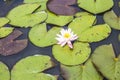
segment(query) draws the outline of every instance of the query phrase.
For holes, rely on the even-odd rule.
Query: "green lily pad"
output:
[[[120,33],[118,36],[118,40],[120,41]]]
[[[68,16],[56,15],[48,11],[48,17],[46,21],[46,23],[47,23],[59,26],[64,26],[73,20],[73,16]]]
[[[92,13],[96,14],[101,13],[105,11],[110,9],[111,7],[112,9],[113,4],[114,6],[113,0],[86,0],[88,1],[84,0],[78,0],[78,2],[77,2],[79,7],[84,9]]]
[[[35,79],[40,80],[57,80],[57,77],[55,76],[53,76],[49,74],[42,73],[42,71],[43,71],[50,68],[54,66],[54,63],[52,62],[50,57],[49,56],[39,55],[35,55],[37,56],[32,56],[25,58],[21,60],[17,63],[16,64],[13,68],[11,74],[11,79],[14,80],[37,80]]]
[[[10,21],[6,18],[5,17],[1,17],[0,20],[0,27],[2,27]]]
[[[31,27],[44,21],[45,21],[45,20],[47,17],[47,13],[45,11],[35,12],[37,8],[38,9],[40,6],[40,4],[35,3],[33,4],[23,4],[18,6],[11,10],[7,16],[7,18],[11,19],[10,20],[10,24],[15,26],[24,27]]]
[[[46,4],[48,0],[24,0],[24,3],[38,3],[42,6],[38,9],[37,10],[37,11],[46,10],[47,8],[46,9]]]
[[[108,37],[111,32],[111,31],[110,27],[106,24],[104,24],[93,26],[93,25],[96,21],[96,17],[92,15],[89,13],[83,12],[79,12],[81,13],[77,13],[75,16],[76,18],[68,25],[69,29],[70,27],[74,33],[78,35],[78,40],[84,42],[95,42],[100,41]]]
[[[0,63],[0,80],[10,80],[10,74],[9,70],[7,66],[1,62]]]
[[[119,5],[120,8],[120,2],[118,3]]]
[[[106,38],[110,35],[111,31],[111,28],[106,24],[102,24],[100,25],[94,26],[88,29],[82,33],[81,34],[79,38],[79,41],[86,42],[97,42],[102,40]]]
[[[115,56],[115,55],[112,45],[111,44],[109,45],[103,45],[97,48],[94,52],[92,56],[92,58],[93,62],[100,72],[109,80],[120,80],[120,57],[119,55],[117,59]]]
[[[75,17],[79,17],[90,16],[94,16],[95,18],[97,17],[91,14],[92,13],[84,12],[77,12],[75,15]]]
[[[74,16],[78,17],[74,19],[68,26],[68,27],[72,29],[73,33],[74,31],[76,35],[77,34],[80,38],[81,33],[92,26],[94,23],[96,19],[96,16],[91,15],[90,13],[85,12],[81,12],[79,13],[78,13]]]
[[[57,33],[59,33],[59,32],[61,29],[62,28],[54,27],[48,31],[47,30],[46,24],[44,23],[42,24],[37,25],[30,30],[29,35],[30,41],[35,45],[41,47],[45,47],[50,46],[57,43],[57,42],[55,38]]]
[[[104,15],[104,21],[109,25],[111,25],[109,26],[115,29],[120,30],[120,16],[118,16],[113,12],[115,11],[108,11],[110,12],[106,12]]]
[[[92,60],[88,60],[83,66],[83,64],[75,66],[66,66],[61,64],[62,74],[62,75],[65,79],[66,80],[103,80],[102,76],[98,73],[93,64],[91,61]]]
[[[0,38],[2,38],[8,36],[9,34],[13,32],[14,28],[8,27],[3,27],[1,28],[0,29]]]
[[[54,45],[52,49],[53,54],[55,58],[56,59],[61,63],[67,65],[77,65],[82,63],[86,61],[88,58],[91,52],[91,50],[88,43],[84,43],[76,42],[73,44],[74,48],[72,49],[70,49],[67,45],[63,47],[62,47],[59,45]]]

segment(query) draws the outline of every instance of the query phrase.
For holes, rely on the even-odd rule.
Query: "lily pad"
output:
[[[102,76],[98,73],[93,64],[91,60],[89,60],[84,64],[83,64],[75,66],[66,66],[61,64],[62,74],[62,75],[65,79],[66,80],[103,80]]]
[[[56,15],[48,11],[47,10],[48,14],[48,19],[47,17],[46,23],[47,23],[59,26],[64,26],[73,20],[73,16],[68,16]]]
[[[31,56],[23,59],[16,63],[16,64],[13,68],[11,74],[11,79],[14,80],[37,80],[35,79],[40,80],[57,80],[57,76],[53,76],[49,74],[42,73],[42,71],[43,71],[50,68],[54,66],[54,63],[52,62],[50,57],[48,56],[41,55],[37,55],[35,56]]]
[[[77,0],[61,0],[63,1],[59,0],[49,0],[47,4],[48,9],[52,12],[58,15],[74,15],[77,11],[78,10],[74,7],[70,5],[75,5],[77,2]]]
[[[73,44],[74,48],[72,49],[71,49],[67,46],[62,47],[59,45],[54,45],[52,49],[53,54],[55,58],[56,59],[61,63],[67,65],[77,65],[82,63],[86,61],[88,58],[91,52],[91,50],[88,43],[84,43],[76,42]]]
[[[120,33],[118,36],[118,40],[120,41]]]
[[[101,13],[105,11],[110,9],[110,7],[111,9],[114,4],[113,0],[86,0],[88,1],[84,0],[78,0],[78,2],[77,2],[79,7],[84,9],[92,13],[96,14]]]
[[[0,63],[0,80],[10,80],[10,74],[9,70],[7,66],[1,62]]]
[[[118,4],[120,8],[120,1]]]
[[[91,15],[90,13],[84,12],[80,12],[75,15],[77,17],[67,26],[72,29],[72,31],[80,37],[82,32],[83,32],[87,29],[91,27],[94,23],[96,19],[96,16]]]
[[[104,15],[104,21],[109,25],[111,25],[109,26],[115,29],[120,30],[120,16],[118,16],[113,12],[115,11],[108,11],[110,12],[106,12]]]
[[[95,42],[100,41],[108,37],[111,32],[111,31],[110,27],[106,24],[104,24],[93,26],[93,25],[96,21],[96,17],[92,15],[89,13],[83,12],[79,12],[81,13],[77,13],[75,16],[77,17],[68,25],[69,29],[70,27],[74,33],[78,35],[78,40],[84,42]]]
[[[48,31],[47,32],[47,27],[45,23],[37,25],[30,30],[29,35],[30,41],[35,45],[41,47],[45,47],[50,46],[57,43],[56,39],[55,38],[57,33],[59,33],[59,32],[61,29],[62,28],[54,27]]]
[[[12,33],[14,28],[7,27],[3,27],[1,28],[0,29],[0,38],[6,37],[7,36],[11,33]]]
[[[47,16],[47,13],[45,11],[35,12],[37,8],[38,9],[40,6],[40,4],[35,3],[33,4],[23,4],[16,7],[11,10],[7,16],[7,18],[11,19],[10,20],[10,24],[15,26],[24,27],[31,27],[42,22],[46,20]]]
[[[46,10],[47,9],[46,5],[48,0],[24,0],[24,3],[39,3],[41,7],[36,10],[38,11]]]
[[[109,80],[120,80],[120,57],[119,55],[116,59],[115,55],[112,45],[111,44],[109,45],[103,45],[97,48],[96,49],[93,54],[92,57],[93,62],[100,72]]]
[[[8,19],[4,17],[0,17],[0,27],[2,27],[10,21]]]
[[[102,40],[106,38],[110,35],[111,31],[111,28],[106,24],[102,24],[100,25],[94,26],[88,29],[82,33],[81,34],[79,38],[79,41],[86,42],[97,42]]]
[[[21,35],[22,35],[22,32],[18,30],[14,30],[10,35],[2,39],[0,39],[0,54],[5,56],[9,55],[16,54],[21,51],[25,48],[26,48],[28,40],[27,39],[19,40],[14,40]]]

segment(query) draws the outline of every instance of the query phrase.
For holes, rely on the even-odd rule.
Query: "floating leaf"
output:
[[[59,15],[74,15],[77,11],[78,10],[74,7],[70,5],[75,5],[77,2],[77,0],[49,0],[47,4],[48,9],[52,12]]]
[[[12,34],[12,32],[14,28],[7,27],[4,27],[0,28],[0,38],[1,38],[8,36],[11,32]]]
[[[7,66],[1,62],[0,63],[0,80],[10,80],[10,74],[9,70]]]
[[[47,13],[45,11],[35,12],[34,11],[40,7],[40,4],[35,3],[33,4],[26,4],[20,5],[11,10],[7,16],[10,20],[10,24],[15,26],[24,27],[31,27],[44,21],[47,17]]]
[[[109,45],[103,45],[97,48],[94,52],[92,56],[92,59],[95,65],[102,74],[109,80],[120,80],[120,57],[119,55],[117,59],[115,56],[115,53],[114,53],[112,45],[111,44]]]
[[[46,10],[46,5],[48,0],[24,0],[24,3],[39,3],[41,7],[37,9],[37,11]]]
[[[13,33],[12,33],[8,36],[2,39],[0,39],[0,54],[5,56],[15,54],[21,51],[27,46],[27,41],[28,43],[27,39],[19,40],[14,40],[22,34],[22,32],[18,30],[14,30]]]
[[[8,19],[4,17],[0,17],[0,27],[2,27],[10,21]]]
[[[0,20],[0,38],[2,38],[8,36],[11,32],[12,34],[13,28],[7,27],[2,27],[5,25],[10,21],[6,18],[5,17],[1,17]]]
[[[47,23],[59,26],[64,26],[69,23],[69,22],[73,20],[73,16],[68,16],[56,15],[48,11],[48,17],[46,21]]]
[[[109,26],[115,29],[120,30],[120,16],[118,16],[113,12],[115,11],[108,11],[110,12],[106,12],[104,15],[104,21],[109,25],[111,25]]]
[[[47,27],[45,23],[37,25],[30,30],[29,35],[30,41],[37,46],[41,47],[45,47],[50,46],[57,43],[57,42],[55,38],[57,33],[60,33],[58,32],[62,29],[60,28],[54,27],[47,32]]]
[[[118,3],[119,5],[120,8],[120,2]]]
[[[81,33],[92,26],[96,19],[97,18],[89,13],[83,12],[79,12],[81,13],[78,13],[74,16],[78,17],[74,19],[68,26],[68,27],[72,29],[74,33],[76,33],[80,38]]]
[[[37,55],[36,56],[32,56],[25,58],[21,60],[17,63],[16,64],[13,68],[11,74],[11,79],[14,80],[37,80],[35,79],[40,80],[57,80],[57,77],[55,76],[53,76],[49,74],[42,73],[42,71],[43,71],[50,68],[54,66],[54,63],[52,62],[50,57],[49,56]]]
[[[107,24],[104,24],[100,25],[94,26],[88,29],[82,33],[81,34],[79,38],[79,41],[88,42],[95,42],[100,41],[106,38],[110,35],[111,31],[111,29]]]
[[[54,45],[52,50],[53,52],[54,57],[60,62],[63,64],[68,65],[77,65],[82,63],[86,61],[88,58],[91,52],[91,50],[88,43],[84,43],[76,42],[73,44],[74,48],[72,49],[71,49],[67,46],[62,47],[59,45]]]
[[[47,0],[24,0],[24,3],[37,3],[40,2],[38,3],[45,1],[49,1]]]
[[[102,75],[101,77],[95,68],[92,62],[90,61],[92,60],[88,60],[83,66],[83,64],[75,66],[66,66],[61,64],[62,74],[62,75],[65,79],[66,80],[103,80]]]
[[[118,36],[118,40],[120,41],[120,33]]]
[[[67,26],[72,29],[74,33],[75,33],[79,36],[78,40],[84,42],[96,42],[104,39],[108,37],[111,32],[111,31],[110,27],[106,24],[96,25],[97,26],[92,26],[95,22],[96,21],[96,17],[88,13],[84,12],[79,12],[81,13],[77,13],[75,16],[77,17]]]
[[[114,5],[113,0],[86,0],[88,1],[84,0],[78,0],[78,2],[77,2],[79,7],[84,9],[92,13],[96,14],[101,13],[105,11],[110,9],[113,5],[113,3]]]

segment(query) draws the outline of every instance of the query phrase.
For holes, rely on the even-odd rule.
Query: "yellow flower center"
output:
[[[83,70],[86,66],[84,65],[82,65]]]
[[[70,38],[70,34],[69,33],[65,33],[64,36],[64,38]]]
[[[118,61],[118,58],[114,58],[115,61]]]

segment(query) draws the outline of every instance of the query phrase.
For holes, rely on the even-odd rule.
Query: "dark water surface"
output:
[[[25,58],[25,57],[37,54],[48,55],[52,57],[53,57],[52,52],[52,47],[40,48],[35,46],[29,41],[27,48],[26,48],[22,51],[17,54],[9,56],[7,56],[5,57],[0,55],[0,61],[4,62],[9,68],[11,70],[15,63],[23,58]],[[116,30],[112,30],[112,34],[106,39],[102,41],[95,43],[91,43],[92,51],[93,52],[96,47],[104,44],[108,44],[112,43],[117,57],[118,54],[120,54],[120,41],[118,41],[118,34],[120,34],[120,31]],[[23,0],[6,0],[6,2],[3,1],[5,0],[0,0],[0,17],[3,17],[7,15],[7,14],[10,10],[18,5],[23,3]],[[45,71],[47,73],[60,75],[60,73],[59,63],[55,60],[54,60],[56,63],[57,64],[56,67],[53,68],[49,70]],[[26,28],[16,28],[22,31],[23,33],[24,34],[20,37],[19,38],[19,39],[28,38],[28,34],[29,28],[25,29]],[[118,16],[119,14],[120,16],[120,8],[118,6],[118,1],[120,1],[120,0],[114,0],[115,4],[113,8],[112,8]],[[100,14],[95,16],[97,16],[97,24],[104,23],[102,14]],[[60,76],[59,79],[60,80],[65,80]],[[6,25],[9,26],[11,25]]]

